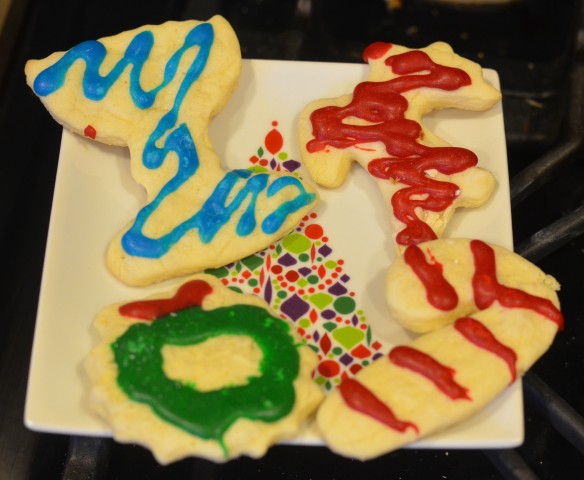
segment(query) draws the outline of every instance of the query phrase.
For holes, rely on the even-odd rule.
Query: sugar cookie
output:
[[[90,401],[95,411],[111,425],[116,440],[141,444],[151,449],[157,460],[164,464],[189,456],[198,456],[221,462],[242,455],[261,457],[274,442],[293,437],[320,402],[323,394],[311,377],[318,358],[311,348],[303,344],[288,322],[275,316],[260,298],[233,292],[211,275],[200,274],[190,278],[173,292],[140,301],[112,305],[101,312],[94,322],[102,340],[86,359],[85,367],[92,384]]]
[[[322,186],[335,188],[345,181],[353,161],[357,162],[374,177],[390,214],[390,221],[397,249],[401,252],[405,246],[439,238],[457,207],[478,207],[487,201],[496,186],[493,175],[477,166],[478,157],[467,149],[449,146],[421,124],[422,117],[433,110],[447,108],[470,110],[487,110],[501,99],[500,92],[485,82],[479,65],[455,54],[449,45],[438,42],[417,51],[392,44],[374,43],[365,50],[364,58],[370,65],[369,80],[357,85],[353,93],[336,98],[316,100],[304,108],[299,121],[299,134],[302,158],[313,179]]]
[[[555,280],[521,257],[506,249],[477,240],[458,239],[448,240],[441,239],[408,247],[389,269],[387,280],[387,299],[394,318],[408,328],[425,333],[408,344],[394,347],[390,352],[342,383],[338,389],[327,397],[318,411],[318,425],[329,447],[340,454],[363,459],[373,458],[461,421],[481,409],[507,386],[523,374],[548,349],[563,321],[556,292],[559,287]]]
[[[132,177],[147,190],[147,202],[130,225],[126,226],[112,241],[107,254],[107,264],[113,274],[127,284],[141,286],[169,278],[223,265],[263,249],[290,231],[316,202],[317,194],[311,187],[292,175],[241,170],[224,171],[208,137],[208,124],[223,106],[238,83],[241,67],[241,55],[238,41],[229,23],[217,15],[207,22],[190,21],[165,23],[157,26],[146,26],[95,41],[86,41],[65,52],[55,53],[42,60],[29,60],[25,69],[28,83],[55,119],[69,130],[107,144],[130,147]]]

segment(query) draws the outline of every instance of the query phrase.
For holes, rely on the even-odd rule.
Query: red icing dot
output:
[[[95,139],[97,133],[94,127],[90,125],[87,125],[84,130],[84,135],[92,139]]]

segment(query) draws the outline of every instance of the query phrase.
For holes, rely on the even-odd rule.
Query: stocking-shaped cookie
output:
[[[241,68],[241,57],[238,41],[228,22],[220,16],[207,21],[168,22],[158,26],[146,26],[96,41],[83,42],[66,52],[55,53],[42,60],[30,60],[26,66],[27,82],[57,121],[71,131],[110,145],[129,146],[132,176],[147,191],[147,203],[132,221],[111,241],[107,258],[108,267],[117,278],[130,285],[144,285],[168,278],[223,265],[263,249],[292,229],[315,203],[317,196],[313,189],[294,176],[245,170],[224,171],[212,146],[207,131],[210,120],[222,107],[237,85]]]
[[[435,43],[421,50],[412,50],[392,44],[376,43],[366,49],[363,56],[370,66],[369,81],[358,84],[353,93],[338,98],[316,100],[303,110],[299,123],[300,142],[303,161],[316,182],[327,187],[338,187],[345,179],[353,161],[357,161],[374,177],[388,208],[398,251],[408,245],[439,238],[456,207],[476,207],[485,203],[496,185],[491,174],[477,167],[478,159],[474,153],[464,148],[452,147],[421,125],[421,117],[434,109],[453,108],[469,110],[486,110],[500,100],[500,93],[484,81],[480,66],[455,54],[446,43]]]

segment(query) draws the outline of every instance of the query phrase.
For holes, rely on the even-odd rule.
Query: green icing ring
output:
[[[286,322],[269,314],[265,309],[255,306],[241,304],[206,311],[197,306],[188,308],[157,319],[151,323],[135,323],[111,345],[118,369],[118,385],[132,400],[148,404],[160,418],[200,438],[217,440],[226,452],[222,436],[238,418],[274,422],[286,416],[293,408],[295,397],[293,382],[298,375],[300,359],[295,341]],[[162,347],[166,345],[185,346],[198,344],[210,338],[222,335],[242,335],[251,337],[259,347],[263,355],[259,368],[262,375],[249,377],[247,385],[232,386],[205,392],[198,391],[194,385],[167,378],[163,371]]]

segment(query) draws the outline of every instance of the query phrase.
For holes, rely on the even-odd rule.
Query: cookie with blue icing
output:
[[[208,137],[208,123],[218,113],[238,84],[241,68],[241,53],[236,35],[225,18],[217,16],[206,22],[193,21],[169,22],[155,26],[148,25],[113,36],[84,42],[65,52],[57,52],[41,60],[30,60],[25,67],[27,82],[54,118],[68,130],[106,144],[130,147],[132,177],[147,191],[147,201],[135,218],[116,235],[108,248],[107,263],[110,271],[124,283],[138,286],[227,264],[264,248],[289,232],[314,205],[318,197],[313,188],[295,176],[278,173],[254,172],[246,169],[225,171]]]

